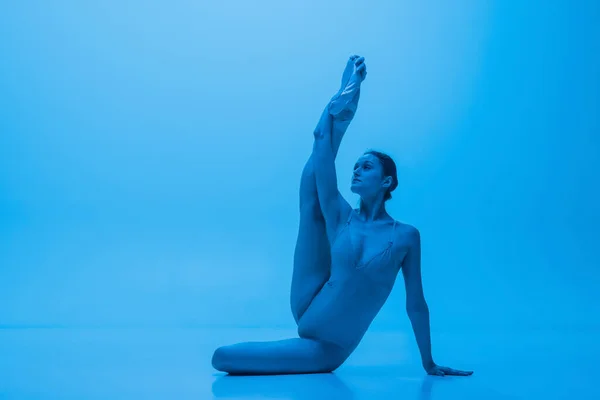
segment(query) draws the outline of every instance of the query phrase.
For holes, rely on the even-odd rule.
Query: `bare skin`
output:
[[[247,342],[218,348],[213,356],[213,367],[231,374],[276,374],[330,372],[339,367],[354,350],[391,291],[398,272],[402,269],[407,295],[407,312],[413,326],[426,373],[433,375],[470,375],[472,371],[461,371],[439,366],[433,362],[429,332],[429,314],[422,290],[420,266],[420,239],[418,230],[407,224],[398,223],[385,211],[384,196],[393,181],[384,175],[381,164],[374,155],[364,154],[355,165],[351,189],[361,196],[361,207],[354,211],[338,192],[334,162],[342,139],[357,109],[361,83],[366,78],[366,67],[363,57],[351,56],[342,75],[342,86],[325,109],[314,132],[315,140],[312,153],[303,170],[300,188],[300,224],[295,252],[291,294],[292,313],[298,325],[299,338],[270,342]]]
[[[331,261],[330,246],[325,229],[325,224],[319,203],[315,179],[313,158],[311,154],[302,172],[300,188],[300,221],[294,256],[294,265],[292,279],[290,300],[294,318],[297,322],[316,294],[329,278]],[[341,142],[353,116],[346,115],[346,120],[333,120],[333,131],[331,137],[331,146],[335,157],[338,152]],[[344,91],[353,73],[358,56],[353,55],[348,60],[343,73],[340,88],[334,98]],[[320,131],[329,119],[328,103],[315,130]],[[359,92],[353,100],[357,107],[360,96]]]

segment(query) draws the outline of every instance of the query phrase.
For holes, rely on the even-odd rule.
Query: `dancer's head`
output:
[[[373,150],[367,150],[355,163],[351,186],[351,191],[361,196],[361,199],[377,199],[380,195],[385,202],[392,197],[391,192],[396,188],[398,184],[396,164],[389,155]]]

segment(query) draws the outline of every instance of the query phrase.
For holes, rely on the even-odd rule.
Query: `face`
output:
[[[375,197],[379,194],[384,194],[391,184],[392,178],[384,176],[382,163],[380,161],[375,155],[369,154],[365,154],[358,159],[354,167],[353,175],[351,183],[351,191],[363,197]]]

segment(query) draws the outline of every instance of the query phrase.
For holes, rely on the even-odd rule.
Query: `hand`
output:
[[[363,82],[365,80],[367,73],[365,61],[365,57],[355,57],[357,58],[353,58],[354,64],[354,71],[350,79],[352,81],[354,81],[359,84]]]
[[[351,55],[347,61],[342,77],[340,91],[343,91],[346,87],[354,71],[355,67],[355,61],[360,57],[357,55]]]
[[[433,364],[425,368],[428,375],[444,376],[448,375],[455,376],[468,376],[473,374],[473,371],[465,371],[457,370],[447,367],[440,366]]]

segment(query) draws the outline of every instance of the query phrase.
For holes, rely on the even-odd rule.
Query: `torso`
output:
[[[408,248],[405,238],[410,226],[391,219],[379,222],[366,222],[360,219],[356,210],[352,210],[344,223],[339,226],[331,240],[331,277],[314,299],[299,322],[299,336],[324,340],[337,344],[350,351],[357,345],[390,294]]]

